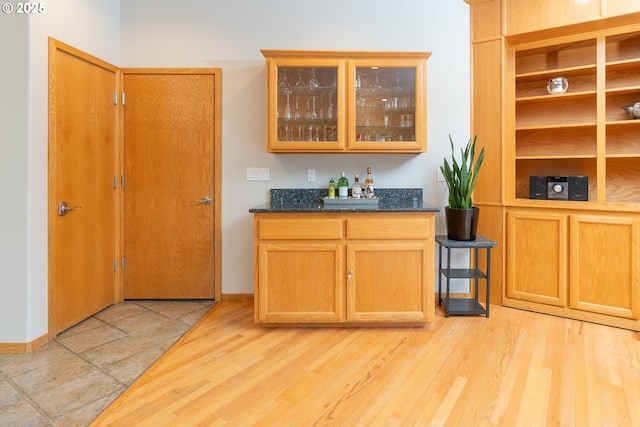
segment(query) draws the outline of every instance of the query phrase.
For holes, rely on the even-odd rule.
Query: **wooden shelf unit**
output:
[[[610,209],[609,203],[615,203],[617,209],[636,211],[640,208],[640,167],[640,121],[629,118],[622,107],[640,101],[640,30],[630,31],[625,27],[570,37],[564,36],[556,41],[551,39],[506,46],[507,71],[505,79],[506,109],[513,108],[506,115],[514,120],[505,122],[506,165],[504,201],[509,205],[528,206],[541,202],[529,200],[529,176],[540,175],[564,176],[569,175],[586,175],[589,180],[589,201],[585,207]],[[546,82],[553,77],[566,77],[569,83],[566,93],[553,95],[546,91]],[[560,202],[563,208],[575,207],[575,202]]]

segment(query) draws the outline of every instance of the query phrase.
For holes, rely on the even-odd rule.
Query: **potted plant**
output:
[[[479,209],[472,202],[472,195],[477,176],[484,159],[484,146],[476,159],[475,150],[477,135],[469,140],[465,148],[461,150],[461,161],[456,160],[453,141],[450,134],[449,136],[451,147],[451,165],[445,157],[443,166],[440,167],[449,191],[448,204],[445,208],[447,231],[448,238],[454,240],[461,240],[472,241],[476,239],[477,226],[479,214]]]

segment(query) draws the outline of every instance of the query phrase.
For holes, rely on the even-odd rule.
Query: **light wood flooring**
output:
[[[434,322],[423,328],[263,328],[253,322],[253,306],[248,303],[219,303],[93,422],[94,426],[413,426],[445,425],[454,426],[640,426],[640,333],[497,306],[491,306],[491,317],[444,317],[440,309]]]

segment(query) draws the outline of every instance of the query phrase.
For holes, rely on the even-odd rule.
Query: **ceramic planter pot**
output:
[[[456,209],[447,207],[445,209],[447,233],[448,238],[452,240],[469,241],[474,241],[476,238],[479,213],[479,208],[475,207],[468,209]]]

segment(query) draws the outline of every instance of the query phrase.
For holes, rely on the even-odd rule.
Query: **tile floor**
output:
[[[86,426],[97,416],[213,306],[213,301],[204,300],[192,301],[150,301],[127,301],[108,308],[58,335],[57,339],[29,354],[0,355],[0,425],[25,427],[38,426],[58,426],[63,427]]]

